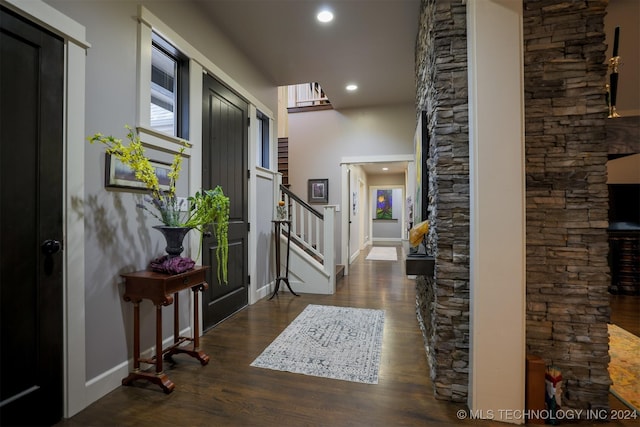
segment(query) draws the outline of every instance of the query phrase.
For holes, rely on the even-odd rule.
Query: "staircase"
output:
[[[293,290],[297,293],[330,294],[335,293],[336,280],[344,275],[344,267],[336,265],[334,246],[335,206],[325,206],[322,213],[317,211],[283,185],[280,185],[281,196],[287,206],[290,223],[290,228],[282,227],[280,241],[282,254],[286,254],[287,237],[291,239],[289,261],[289,282]],[[286,257],[282,256],[282,262],[286,263]]]

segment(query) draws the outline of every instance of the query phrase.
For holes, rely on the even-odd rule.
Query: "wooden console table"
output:
[[[125,281],[125,292],[123,297],[125,301],[132,302],[134,306],[134,369],[127,377],[122,380],[122,385],[128,385],[133,381],[139,379],[147,380],[160,386],[166,394],[171,393],[176,386],[163,371],[163,354],[166,359],[177,353],[185,353],[199,360],[204,367],[209,361],[209,356],[199,349],[199,336],[198,293],[208,288],[205,274],[208,267],[196,266],[193,270],[175,275],[164,274],[145,270],[121,275]],[[152,301],[156,308],[156,355],[150,359],[141,359],[140,354],[140,303],[144,298]],[[179,336],[179,292],[190,287],[194,294],[194,323],[193,338]],[[174,303],[174,344],[166,349],[162,349],[162,307]],[[140,369],[140,363],[155,365],[155,372],[148,372]],[[192,342],[193,345],[181,346],[186,342]]]

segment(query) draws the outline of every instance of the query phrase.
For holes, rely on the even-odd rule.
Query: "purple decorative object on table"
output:
[[[196,263],[191,259],[187,257],[172,257],[165,255],[155,259],[150,262],[149,267],[152,271],[174,275],[176,274],[180,274],[193,269]]]

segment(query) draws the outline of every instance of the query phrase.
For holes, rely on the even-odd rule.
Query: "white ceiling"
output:
[[[396,162],[387,162],[367,163],[359,164],[367,175],[384,175],[403,174],[407,167],[407,161],[398,161]],[[383,170],[383,168],[387,168],[387,171]]]
[[[415,102],[414,48],[418,25],[420,0],[193,0],[199,3],[212,22],[277,86],[318,81],[335,109],[398,104]],[[321,6],[329,6],[336,18],[330,24],[320,24],[315,17]],[[348,83],[356,83],[360,89],[350,94],[344,89]]]

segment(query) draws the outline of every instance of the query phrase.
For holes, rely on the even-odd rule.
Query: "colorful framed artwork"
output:
[[[393,219],[393,205],[392,201],[393,191],[392,189],[378,189],[376,196],[376,219]]]

